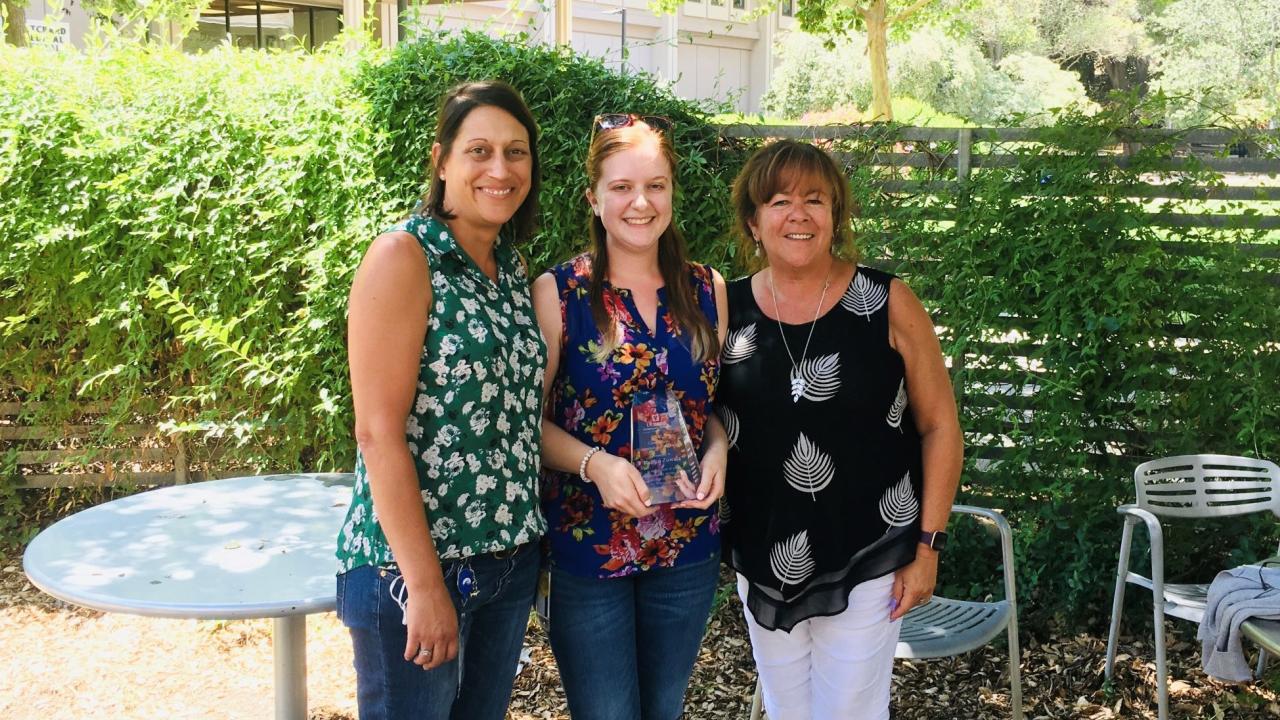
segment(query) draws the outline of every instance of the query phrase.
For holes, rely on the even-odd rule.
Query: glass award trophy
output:
[[[700,480],[700,466],[678,401],[670,387],[655,390],[639,389],[633,393],[631,412],[631,461],[641,474],[650,492],[651,504],[656,505],[673,503],[692,499]]]

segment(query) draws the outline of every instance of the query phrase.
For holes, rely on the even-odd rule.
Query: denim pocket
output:
[[[336,612],[339,619],[346,627],[370,629],[376,627],[378,580],[378,569],[372,566],[362,566],[336,576]]]
[[[340,622],[343,617],[344,597],[345,599],[347,580],[346,573],[340,573],[335,578],[335,612]]]

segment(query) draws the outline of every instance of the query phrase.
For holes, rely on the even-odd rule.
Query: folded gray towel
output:
[[[1209,588],[1205,613],[1198,630],[1198,637],[1202,642],[1202,667],[1205,673],[1220,680],[1240,682],[1252,679],[1252,671],[1244,657],[1240,628],[1243,622],[1252,618],[1272,620],[1280,620],[1280,568],[1245,565],[1218,573]]]

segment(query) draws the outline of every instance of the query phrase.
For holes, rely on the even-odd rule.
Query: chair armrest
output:
[[[1016,596],[1014,558],[1011,529],[1007,521],[1001,513],[996,510],[974,506],[957,504],[952,507],[952,512],[976,516],[992,523],[999,531],[1001,548],[1005,597],[1011,604],[1016,606]]]
[[[1161,523],[1156,515],[1134,504],[1126,504],[1117,507],[1117,512],[1124,516],[1127,528],[1135,525],[1140,521],[1144,524],[1149,535],[1151,555],[1151,580],[1157,591],[1157,597],[1163,597],[1163,579],[1164,572],[1163,549],[1163,532]]]

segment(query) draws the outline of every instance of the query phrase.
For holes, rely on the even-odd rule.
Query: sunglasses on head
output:
[[[655,131],[670,132],[674,126],[673,122],[668,118],[660,116],[617,113],[599,114],[594,119],[593,131],[604,132],[634,125],[638,123],[644,123]]]

